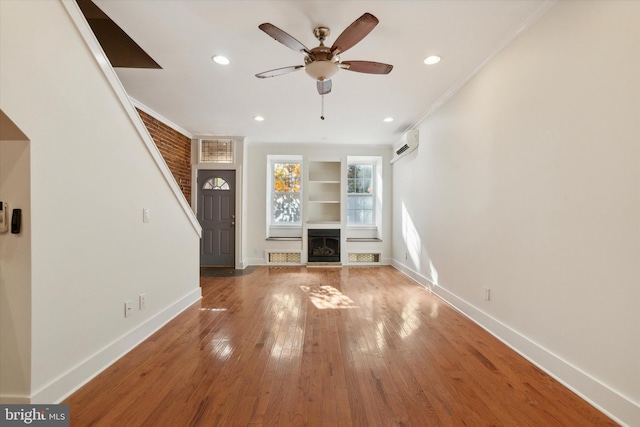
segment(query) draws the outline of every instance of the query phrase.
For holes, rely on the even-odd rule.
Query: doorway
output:
[[[199,170],[197,177],[198,188],[197,193],[197,218],[202,228],[202,234],[200,248],[200,266],[235,267],[235,199],[236,195],[235,180],[235,170]]]

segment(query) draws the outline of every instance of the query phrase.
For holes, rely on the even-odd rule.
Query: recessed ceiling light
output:
[[[433,56],[428,56],[424,61],[425,64],[430,65],[436,64],[441,61],[441,57],[436,55],[431,55]]]
[[[217,63],[223,65],[227,65],[230,63],[229,59],[225,57],[220,55],[217,55],[212,57],[212,60]]]
[[[383,121],[388,123],[389,122],[393,122],[394,119],[391,117],[387,117],[383,119]]]
[[[255,121],[259,121],[260,122],[265,120],[265,118],[261,116],[255,116],[254,119]]]

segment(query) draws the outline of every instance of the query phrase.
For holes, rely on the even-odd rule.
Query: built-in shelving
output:
[[[340,223],[341,219],[341,161],[309,161],[309,168],[308,191],[308,223]]]

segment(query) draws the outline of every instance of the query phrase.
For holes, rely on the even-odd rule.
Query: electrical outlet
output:
[[[484,288],[484,296],[485,300],[489,301],[490,299],[490,288]]]
[[[146,294],[144,293],[139,295],[139,308],[140,310],[144,310],[146,306]]]
[[[133,313],[133,309],[132,302],[133,301],[129,300],[125,302],[125,307],[124,305],[125,310],[124,315],[125,313],[125,318],[128,317],[130,317]]]

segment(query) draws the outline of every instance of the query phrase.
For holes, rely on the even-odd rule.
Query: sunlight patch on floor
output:
[[[355,308],[356,306],[352,300],[337,289],[331,286],[325,286],[299,286],[309,297],[312,303],[319,309],[332,309]]]

